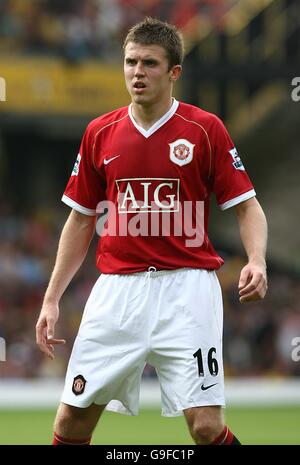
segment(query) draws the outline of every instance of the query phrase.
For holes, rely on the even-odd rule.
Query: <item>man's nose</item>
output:
[[[143,64],[140,62],[139,61],[136,65],[135,70],[135,76],[143,76],[145,73]]]

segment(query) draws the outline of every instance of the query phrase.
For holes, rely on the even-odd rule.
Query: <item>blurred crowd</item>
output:
[[[113,59],[120,56],[120,46],[129,27],[146,16],[153,16],[170,22],[180,28],[187,36],[195,34],[202,20],[212,22],[215,28],[219,26],[225,11],[235,0],[87,0],[0,0],[0,52],[35,54],[43,54],[61,56],[69,60],[76,61],[91,57],[105,59]]]
[[[95,256],[96,236],[84,265],[75,277],[62,299],[60,319],[55,334],[67,340],[67,345],[56,348],[56,358],[52,362],[40,353],[35,344],[35,325],[40,309],[43,296],[54,262],[58,238],[63,224],[69,211],[64,205],[56,210],[16,213],[5,204],[0,205],[0,336],[6,340],[6,362],[0,362],[0,378],[14,378],[59,377],[64,376],[67,362],[78,327],[86,299],[98,275],[95,265]],[[296,337],[300,337],[300,281],[292,275],[274,270],[269,263],[269,291],[266,299],[262,302],[241,305],[238,300],[237,285],[240,270],[244,263],[241,257],[218,250],[225,259],[225,264],[218,273],[222,285],[225,311],[224,338],[224,348],[225,370],[227,376],[300,376],[300,363],[292,360],[292,340]],[[153,368],[147,365],[143,376],[155,376]]]

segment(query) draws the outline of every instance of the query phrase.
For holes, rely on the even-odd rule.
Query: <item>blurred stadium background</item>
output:
[[[219,274],[223,289],[225,311],[224,350],[229,422],[244,442],[251,444],[300,444],[300,361],[292,360],[292,349],[299,359],[300,351],[291,344],[294,338],[300,337],[300,290],[299,141],[300,104],[291,99],[292,79],[300,74],[300,0],[0,0],[0,76],[6,81],[6,100],[0,97],[0,175],[0,335],[6,342],[6,361],[0,361],[0,444],[48,444],[51,440],[52,423],[68,359],[86,298],[97,276],[94,260],[95,239],[88,258],[63,297],[57,335],[67,339],[67,346],[57,349],[55,362],[46,360],[35,346],[34,328],[43,296],[54,262],[58,237],[69,210],[59,201],[74,163],[85,126],[94,117],[129,102],[123,83],[121,43],[129,26],[148,14],[175,23],[183,32],[187,44],[183,76],[176,90],[177,97],[217,114],[225,121],[251,176],[269,221],[270,237],[268,257],[269,275],[269,293],[263,302],[240,306],[236,289],[240,268],[245,261],[233,212],[220,213],[213,204],[210,233],[213,243],[226,261]],[[139,418],[129,419],[107,414],[97,429],[94,443],[191,443],[182,419],[166,420],[159,417],[159,393],[154,371],[146,365],[141,396],[143,412]]]

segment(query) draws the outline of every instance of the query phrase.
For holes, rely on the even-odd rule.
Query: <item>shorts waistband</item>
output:
[[[164,270],[166,269],[161,270],[157,270],[157,268],[153,266],[149,266],[147,271],[143,271],[121,275],[119,276],[145,276],[153,278],[155,277],[159,277],[159,276],[172,274],[184,271],[192,270],[205,271],[209,271],[204,269],[196,268],[192,268],[188,267],[178,268],[170,270]]]

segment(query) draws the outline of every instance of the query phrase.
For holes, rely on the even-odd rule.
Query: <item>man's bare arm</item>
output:
[[[263,299],[267,291],[266,256],[267,239],[268,231],[266,217],[259,203],[256,198],[252,198],[235,206],[239,225],[241,239],[248,257],[248,263],[241,271],[239,283],[239,288],[240,302],[245,302]]]
[[[45,294],[43,303],[39,318],[36,327],[36,341],[40,349],[51,358],[54,359],[54,344],[64,344],[64,339],[55,339],[54,336],[55,325],[59,316],[59,302],[62,296],[73,277],[80,267],[85,257],[95,230],[96,217],[82,214],[74,210],[72,210],[65,224],[60,237],[56,259],[53,271]]]

